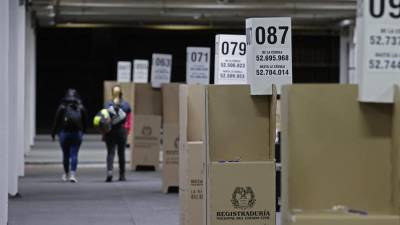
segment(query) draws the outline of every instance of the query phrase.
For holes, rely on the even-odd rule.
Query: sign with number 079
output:
[[[359,78],[359,100],[365,102],[378,102],[389,103],[393,101],[394,84],[400,84],[400,0],[358,0],[357,27],[357,43],[356,45],[358,58],[357,59],[357,74]]]
[[[278,94],[280,94],[281,88],[279,88],[283,85],[292,83],[292,45],[291,22],[291,18],[251,18],[246,20],[247,63],[247,68],[248,82],[250,83],[252,95],[268,95],[272,94],[272,84],[276,85],[278,89]]]
[[[210,70],[210,48],[204,47],[188,47],[187,50],[187,57],[186,76],[187,84],[205,84],[203,85],[209,84]]]
[[[246,39],[245,35],[233,35],[222,34],[216,35],[215,56],[215,73],[214,84],[247,84],[246,57]]]

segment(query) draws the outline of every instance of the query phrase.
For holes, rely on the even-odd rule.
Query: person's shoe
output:
[[[78,181],[75,175],[73,174],[72,173],[69,179],[70,182],[73,183],[77,183]]]
[[[107,176],[106,180],[104,181],[108,183],[112,182],[112,178],[114,177],[111,176]]]
[[[69,174],[66,174],[66,173],[62,175],[62,180],[64,181],[68,181],[70,177],[69,178]]]
[[[126,181],[126,177],[123,175],[122,174],[119,178],[119,181]]]

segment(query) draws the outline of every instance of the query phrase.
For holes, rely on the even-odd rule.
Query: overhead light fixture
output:
[[[144,28],[163,30],[204,30],[209,29],[212,27],[208,25],[148,25]]]
[[[56,15],[54,11],[52,11],[48,13],[48,17],[53,18],[55,18]]]
[[[50,4],[45,7],[47,10],[54,10],[54,6]]]
[[[345,19],[339,22],[341,23],[339,25],[342,27],[346,27],[350,26],[354,24],[354,21],[350,19]]]

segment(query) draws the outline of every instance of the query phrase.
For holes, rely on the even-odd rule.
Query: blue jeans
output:
[[[70,168],[70,160],[71,162],[71,171],[76,173],[78,161],[78,154],[80,146],[82,142],[82,139],[83,135],[81,131],[73,132],[65,131],[61,131],[59,134],[59,138],[61,149],[62,147],[63,155],[63,164],[65,173],[69,174]]]

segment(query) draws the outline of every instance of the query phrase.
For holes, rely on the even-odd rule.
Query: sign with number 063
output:
[[[151,77],[151,81],[152,87],[156,88],[160,88],[162,83],[170,83],[171,74],[172,62],[172,55],[168,54],[153,54],[152,57]]]
[[[247,84],[246,56],[246,39],[245,35],[231,35],[222,34],[216,35],[215,54],[215,73],[214,84]]]
[[[205,84],[203,85],[209,84],[210,70],[210,48],[202,47],[188,47],[187,50],[187,57],[186,76],[187,84]]]
[[[247,63],[247,68],[248,82],[250,83],[252,95],[268,95],[272,94],[272,84],[276,85],[278,89],[278,94],[280,94],[282,84],[283,85],[292,83],[292,45],[291,22],[291,18],[251,18],[246,20]]]
[[[369,102],[384,102],[389,103],[393,101],[394,84],[400,84],[400,0],[358,0],[357,32],[357,43],[356,45],[358,58],[357,59],[357,73],[360,82],[359,91],[359,97],[360,101]]]

